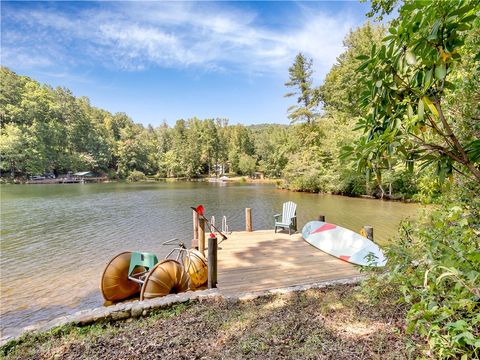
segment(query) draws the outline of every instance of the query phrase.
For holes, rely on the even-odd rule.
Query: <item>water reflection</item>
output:
[[[254,229],[273,229],[273,214],[280,212],[284,201],[297,202],[299,230],[309,220],[316,219],[319,214],[325,215],[328,221],[357,231],[364,225],[373,225],[377,242],[384,243],[393,235],[400,220],[416,213],[418,205],[324,195],[297,193],[279,190],[267,185],[200,183],[118,184],[93,184],[1,186],[1,231],[0,316],[2,330],[8,332],[35,322],[74,312],[83,308],[99,306],[103,303],[98,287],[101,272],[106,263],[116,254],[123,251],[134,250],[153,252],[162,258],[169,250],[160,243],[175,236],[189,243],[192,236],[192,215],[190,206],[204,204],[207,216],[215,215],[218,225],[223,215],[227,216],[230,230],[243,230],[245,207],[252,208]]]

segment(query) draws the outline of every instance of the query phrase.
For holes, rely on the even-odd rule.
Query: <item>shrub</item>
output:
[[[242,175],[246,175],[251,176],[255,173],[256,165],[256,159],[252,156],[250,156],[246,154],[241,154],[239,158],[238,168],[238,172]]]
[[[410,308],[407,315],[407,330],[427,338],[430,349],[436,358],[459,358],[463,359],[480,358],[480,199],[477,195],[479,188],[472,190],[456,188],[442,199],[442,204],[426,215],[422,222],[404,221],[401,226],[399,240],[387,250],[389,272],[378,279],[377,288],[397,288],[399,292],[399,300]]]
[[[349,169],[344,169],[341,174],[340,179],[337,186],[337,192],[343,195],[354,196],[358,196],[362,195],[367,194],[366,185],[366,179],[365,175],[353,170]]]
[[[112,169],[108,169],[107,172],[106,176],[107,176],[109,180],[115,180],[119,178],[118,174]]]
[[[136,182],[140,181],[145,180],[147,179],[146,175],[143,172],[135,170],[133,171],[131,171],[127,178],[127,181],[130,182]]]
[[[431,203],[435,203],[440,199],[442,192],[442,188],[446,188],[448,186],[448,182],[442,185],[438,179],[434,177],[430,176],[422,176],[418,182],[418,188],[419,192],[412,197],[414,200],[419,201],[426,204]]]

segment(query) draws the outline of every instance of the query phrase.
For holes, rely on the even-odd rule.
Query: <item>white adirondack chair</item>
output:
[[[283,204],[283,210],[282,214],[278,214],[274,215],[275,223],[275,233],[277,232],[277,228],[288,228],[290,235],[292,230],[297,231],[296,210],[297,204],[290,201]],[[280,216],[282,216],[281,221],[279,221]]]

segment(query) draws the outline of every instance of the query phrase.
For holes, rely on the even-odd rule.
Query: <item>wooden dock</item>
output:
[[[90,183],[103,182],[108,180],[108,178],[106,177],[74,177],[66,178],[68,177],[62,178],[64,177],[60,178],[50,179],[28,180],[25,184],[79,184]]]
[[[349,263],[338,259],[315,248],[302,239],[301,234],[292,234],[291,236],[284,232],[275,234],[273,230],[263,230],[250,232],[235,232],[229,235],[228,239],[218,244],[218,289],[226,295],[233,295],[245,292],[259,291],[299,285],[306,285],[323,281],[354,278],[360,275],[356,267]]]

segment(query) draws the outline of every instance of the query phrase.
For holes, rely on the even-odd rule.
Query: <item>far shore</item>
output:
[[[206,176],[197,178],[177,177],[160,177],[150,176],[143,179],[135,181],[130,181],[123,179],[119,179],[103,177],[99,180],[91,181],[97,183],[114,183],[119,182],[132,183],[145,183],[168,182],[208,182],[231,183],[273,184],[280,190],[326,195],[332,195],[349,197],[354,198],[360,198],[376,200],[391,201],[395,201],[407,203],[418,203],[419,201],[407,198],[386,197],[382,198],[364,194],[365,195],[354,196],[332,193],[324,193],[292,190],[285,186],[285,181],[280,178],[252,178],[248,176],[232,176],[222,181],[220,177]],[[33,181],[23,178],[0,178],[0,185],[12,184],[23,185],[50,184],[50,185],[62,183],[54,182],[49,183],[38,181],[40,182]],[[85,182],[90,183],[87,178]]]

